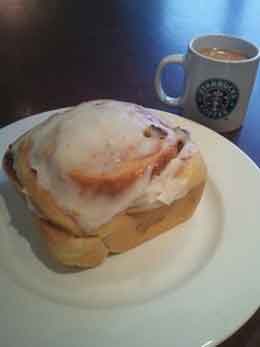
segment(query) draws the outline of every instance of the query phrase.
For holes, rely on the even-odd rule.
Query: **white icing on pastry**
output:
[[[69,173],[74,169],[79,169],[91,175],[100,174],[106,174],[115,169],[127,156],[127,160],[143,157],[158,150],[158,145],[165,146],[176,142],[184,133],[180,131],[175,131],[161,124],[159,119],[149,110],[133,104],[109,100],[99,100],[81,104],[64,113],[53,116],[36,128],[29,134],[31,141],[30,164],[33,169],[37,170],[38,183],[52,194],[58,204],[77,220],[80,225],[86,232],[90,232],[108,221],[115,215],[131,207],[148,209],[171,203],[187,194],[187,187],[186,182],[175,177],[176,172],[183,164],[185,158],[198,149],[188,141],[176,158],[171,160],[159,176],[151,176],[152,168],[148,167],[145,172],[129,188],[113,196],[89,191],[83,191],[70,178]],[[145,137],[143,131],[151,124],[160,126],[166,133],[166,141],[158,141],[158,137]]]
[[[52,161],[57,167],[65,173],[67,173],[76,168],[86,170],[88,174],[104,173],[108,172],[120,164],[121,161],[127,156],[128,160],[133,159],[153,153],[157,149],[158,143],[158,138],[152,137],[148,138],[143,136],[143,130],[157,120],[146,117],[140,112],[141,108],[136,105],[127,103],[108,100],[106,101],[94,101],[81,104],[67,112],[54,117],[42,127],[37,129],[33,134],[34,145],[32,151],[32,164],[37,166],[41,161],[42,154],[50,144],[54,144],[55,150]],[[173,137],[176,135],[171,132],[169,136]]]
[[[184,165],[184,161],[194,154],[198,149],[196,145],[191,142],[188,142],[176,158],[171,160],[159,176],[154,176],[145,190],[139,197],[132,205],[133,208],[138,208],[143,210],[160,207],[163,204],[170,205],[174,201],[183,197],[189,192],[188,178],[181,176],[176,176],[177,171]]]

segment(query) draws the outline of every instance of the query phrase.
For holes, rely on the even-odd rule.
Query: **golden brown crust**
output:
[[[115,253],[121,253],[140,245],[146,241],[154,238],[177,225],[184,222],[192,216],[201,198],[205,183],[203,182],[189,192],[185,197],[176,201],[169,206],[165,206],[151,211],[129,215],[124,214],[114,217],[111,222],[103,226],[98,229],[98,235],[85,237],[75,237],[42,220],[38,220],[42,235],[46,242],[51,255],[64,265],[72,265],[80,267],[93,267],[98,265],[104,261],[107,255]]]
[[[102,263],[108,254],[108,250],[105,246],[101,239],[97,237],[88,237],[82,238],[71,236],[67,233],[63,231],[43,220],[38,219],[39,228],[44,238],[47,243],[50,254],[63,265],[75,266],[80,267],[87,268],[94,267]]]

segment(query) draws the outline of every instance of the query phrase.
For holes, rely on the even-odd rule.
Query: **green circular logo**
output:
[[[196,102],[200,113],[204,116],[215,120],[225,118],[232,112],[236,105],[238,101],[239,97],[239,91],[236,85],[232,82],[228,80],[215,78],[213,79],[209,79],[200,84],[197,90],[196,95]]]

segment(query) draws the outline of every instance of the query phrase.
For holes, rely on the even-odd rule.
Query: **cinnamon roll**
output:
[[[8,176],[25,199],[37,222],[42,235],[45,240],[51,255],[64,265],[88,268],[101,264],[109,254],[121,253],[139,245],[184,222],[192,216],[202,196],[207,176],[206,166],[196,144],[191,141],[189,132],[178,127],[174,128],[158,117],[157,113],[135,104],[110,100],[96,100],[80,104],[62,113],[55,114],[26,133],[9,146],[3,160],[3,167]]]

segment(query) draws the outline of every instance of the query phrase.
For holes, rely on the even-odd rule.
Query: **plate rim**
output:
[[[216,138],[226,146],[231,146],[234,151],[239,153],[240,156],[244,158],[244,160],[249,161],[251,165],[258,173],[260,180],[260,171],[256,163],[244,152],[235,144],[230,141],[224,137],[212,130],[206,127],[191,120],[187,119],[175,114],[158,110],[150,109],[159,113],[157,114],[165,115],[168,117],[176,117],[179,121],[184,123],[184,127],[185,125],[190,123],[194,128],[203,129],[200,131],[208,133],[210,137],[211,136]],[[47,117],[55,113],[61,112],[71,107],[65,107],[47,111],[35,114],[19,120],[8,125],[0,129],[0,137],[6,133],[11,132],[17,126],[21,126],[31,122],[33,118],[32,126],[33,125],[40,122]],[[243,326],[259,308],[259,302],[258,306],[254,309],[250,311],[247,316],[242,319],[240,323],[233,330],[226,334],[220,339],[212,341],[208,346],[210,347],[223,342],[235,332]]]

